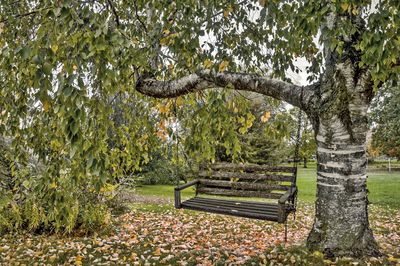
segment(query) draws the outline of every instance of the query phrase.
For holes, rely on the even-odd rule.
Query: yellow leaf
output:
[[[154,256],[160,256],[161,255],[161,251],[160,248],[157,248],[153,253]]]
[[[159,112],[162,114],[168,114],[170,110],[168,103],[167,105],[163,105],[159,107]]]
[[[163,137],[164,139],[164,132],[160,130],[158,131],[157,131],[156,135],[160,138],[164,140]]]
[[[130,258],[130,260],[134,260],[132,261],[136,260],[137,256],[138,255],[134,252],[132,252]]]
[[[49,187],[52,189],[57,188],[57,184],[54,182],[52,183],[51,183]]]
[[[211,65],[213,65],[211,60],[210,59],[206,59],[203,63],[204,68],[209,69],[213,66]]]
[[[177,107],[179,107],[183,105],[184,103],[184,101],[182,97],[178,97],[177,96],[176,101],[175,103]]]
[[[358,15],[359,12],[357,8],[355,7],[353,7],[352,12],[353,15]]]
[[[227,8],[227,9],[224,10],[223,14],[225,18],[229,16],[229,15],[233,10],[233,8],[230,4]]]
[[[44,112],[48,112],[50,108],[50,102],[47,100],[43,100],[42,103],[43,108]]]
[[[75,265],[82,265],[82,257],[79,255],[77,255],[75,259]]]
[[[347,11],[350,5],[348,4],[350,3],[343,3],[342,2],[341,7],[343,11]]]
[[[246,125],[247,129],[251,128],[253,124],[253,121],[251,120],[247,120]]]
[[[169,35],[170,31],[167,29],[166,28],[163,32],[164,35]]]
[[[261,117],[261,121],[264,123],[268,121],[271,115],[270,112],[265,112]]]
[[[167,129],[166,128],[165,125],[165,121],[163,120],[161,120],[159,124],[159,127],[163,130]]]
[[[221,62],[219,66],[219,72],[221,72],[225,71],[225,70],[229,64],[229,63],[230,62],[225,60]]]
[[[138,44],[139,43],[139,39],[137,37],[133,37],[132,42],[134,44]]]
[[[170,38],[166,37],[161,39],[160,40],[160,44],[164,46],[167,46],[170,42]]]
[[[51,47],[50,47],[54,54],[55,53],[57,52],[59,47],[58,46],[57,44],[53,44],[55,45],[51,45]]]
[[[323,258],[324,255],[320,252],[319,251],[315,251],[315,253],[314,251],[312,255],[315,257],[322,258]]]
[[[245,127],[240,127],[239,130],[240,135],[241,134],[245,134],[247,132],[247,128]]]

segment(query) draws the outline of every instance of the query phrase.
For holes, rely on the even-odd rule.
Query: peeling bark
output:
[[[319,105],[315,111],[318,115],[316,136],[317,146],[317,190],[316,213],[313,227],[307,241],[309,249],[322,251],[328,256],[352,256],[379,255],[379,249],[369,226],[368,211],[366,160],[366,135],[368,127],[367,110],[370,102],[372,87],[369,82],[368,72],[357,73],[349,60],[337,64],[326,73],[321,83]]]

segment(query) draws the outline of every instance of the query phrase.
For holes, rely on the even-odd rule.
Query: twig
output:
[[[209,18],[205,19],[206,20],[200,21],[200,24],[199,22],[198,26],[202,26],[204,23],[208,22],[208,20],[216,17],[223,14],[225,10],[221,10],[221,11],[214,14]],[[244,0],[238,3],[236,4],[239,5],[240,5],[247,2],[249,0]],[[229,4],[229,2],[225,3],[228,4]]]
[[[146,26],[142,20],[141,21],[140,17],[138,13],[138,8],[136,2],[137,1],[133,1],[133,3],[135,10],[135,15],[137,19],[141,25],[147,36],[148,32],[147,28]]]
[[[112,11],[115,17],[116,23],[118,27],[120,26],[120,22],[118,14],[113,4],[112,5],[112,0],[107,0],[108,4]]]
[[[53,8],[54,7],[46,7],[44,8],[43,8],[31,11],[26,13],[11,15],[13,18],[21,18],[37,14],[39,12]],[[8,22],[9,18],[5,19],[4,19],[0,21],[1,23]]]

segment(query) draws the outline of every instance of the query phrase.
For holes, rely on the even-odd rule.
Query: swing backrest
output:
[[[287,191],[292,187],[296,187],[296,182],[297,168],[295,167],[246,164],[218,163],[200,169],[199,174],[199,181],[196,193],[201,194],[241,197],[250,197],[274,199],[278,199]]]

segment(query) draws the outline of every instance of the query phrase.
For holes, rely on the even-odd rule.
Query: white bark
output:
[[[329,256],[343,256],[348,255],[352,256],[375,255],[379,254],[378,248],[369,227],[368,214],[366,159],[367,110],[372,91],[367,82],[366,73],[356,73],[351,63],[346,61],[335,66],[331,69],[331,73],[327,73],[321,87],[321,102],[326,103],[328,107],[322,109],[318,116],[317,125],[318,130],[316,135],[317,147],[317,191],[316,214],[313,228],[309,236],[307,245],[312,249],[320,250]]]

